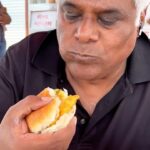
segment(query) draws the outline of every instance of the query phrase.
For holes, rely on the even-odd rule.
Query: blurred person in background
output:
[[[6,28],[5,25],[10,24],[11,20],[11,19],[8,13],[7,14],[7,10],[6,7],[3,6],[0,0],[0,58],[5,54],[6,48],[5,32]]]
[[[147,11],[148,19],[147,17],[147,22],[150,26],[150,6],[149,4]]]

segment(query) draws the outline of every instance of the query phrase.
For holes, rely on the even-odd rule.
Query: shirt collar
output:
[[[129,79],[133,84],[145,82],[150,81],[150,44],[149,40],[145,34],[143,33],[137,40],[136,45],[131,55],[128,60],[127,67],[127,75]]]
[[[37,68],[42,71],[50,75],[52,75],[57,76],[61,70],[57,68],[63,68],[60,66],[64,66],[64,62],[61,58],[59,52],[58,44],[56,35],[56,31],[54,30],[55,31],[51,31],[42,39],[44,39],[41,43],[37,49],[37,50],[33,56],[31,63]]]

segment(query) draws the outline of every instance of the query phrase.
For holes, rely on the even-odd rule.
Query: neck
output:
[[[80,79],[76,78],[69,70],[67,67],[66,70],[67,77],[69,81],[76,93],[77,94],[80,96],[80,101],[82,105],[85,109],[91,115],[93,112],[98,101],[99,101],[113,88],[116,83],[120,78],[123,74],[125,70],[125,64],[118,69],[113,72],[111,72],[111,74],[105,77],[101,78],[96,78],[92,80],[88,80]]]

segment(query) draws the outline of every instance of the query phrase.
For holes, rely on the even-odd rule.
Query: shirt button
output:
[[[80,121],[81,126],[82,125],[85,125],[86,123],[86,121],[83,117]]]

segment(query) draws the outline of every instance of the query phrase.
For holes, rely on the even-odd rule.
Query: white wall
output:
[[[10,14],[12,21],[10,25],[7,25],[7,30],[5,34],[6,39],[7,43],[7,47],[8,47],[13,44],[19,41],[25,37],[25,0],[1,0],[2,4],[6,7],[7,7],[8,13]]]

